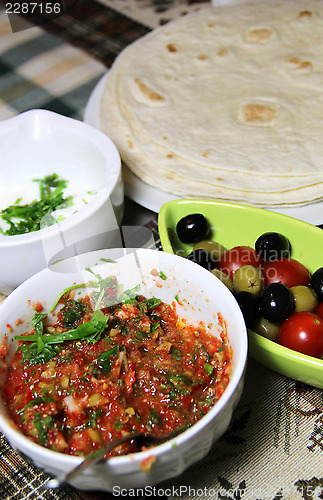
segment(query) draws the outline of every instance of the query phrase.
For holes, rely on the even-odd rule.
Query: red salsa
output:
[[[187,325],[185,321],[178,318],[174,307],[154,297],[149,299],[137,294],[135,289],[120,293],[120,287],[113,276],[99,280],[99,290],[76,300],[75,290],[68,290],[60,297],[54,325],[38,306],[34,316],[32,331],[18,337],[18,348],[9,366],[4,391],[5,400],[12,419],[21,431],[32,440],[50,449],[67,454],[84,456],[94,451],[113,438],[136,432],[149,432],[159,437],[166,436],[173,432],[182,432],[203,417],[220,397],[228,384],[231,372],[232,352],[228,344],[225,321],[218,315],[224,329],[220,339],[213,337],[202,323],[198,326]],[[134,439],[119,446],[109,455],[119,455],[139,451]]]

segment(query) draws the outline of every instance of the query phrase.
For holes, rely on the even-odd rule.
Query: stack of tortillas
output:
[[[299,206],[323,199],[323,0],[257,0],[253,2],[205,8],[164,25],[129,46],[118,56],[109,73],[101,102],[101,128],[115,143],[126,166],[144,182],[173,194],[189,197],[203,197],[234,201],[263,206]]]

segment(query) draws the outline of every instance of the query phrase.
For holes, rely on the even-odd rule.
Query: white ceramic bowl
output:
[[[109,138],[101,132],[82,122],[45,110],[31,110],[0,123],[0,184],[1,188],[0,209],[4,209],[22,196],[24,203],[29,203],[38,196],[39,185],[32,180],[54,173],[67,180],[68,184],[64,194],[71,194],[79,203],[79,209],[63,221],[35,232],[12,236],[0,235],[0,293],[7,294],[25,280],[57,259],[81,252],[99,249],[105,247],[111,233],[117,229],[122,217],[124,196],[119,153]],[[88,195],[89,190],[97,194]],[[81,201],[87,197],[87,203]]]
[[[171,254],[148,249],[127,250],[127,254],[120,256],[125,250],[119,249],[92,252],[58,263],[50,269],[45,269],[22,284],[0,305],[0,335],[7,333],[12,340],[12,346],[8,355],[15,349],[14,336],[31,329],[31,322],[34,312],[31,304],[40,301],[47,312],[61,291],[75,282],[82,283],[88,279],[93,279],[93,274],[81,270],[88,266],[103,277],[113,274],[127,289],[142,284],[139,292],[148,297],[154,296],[168,303],[173,303],[176,295],[187,300],[176,305],[179,317],[184,317],[192,324],[197,324],[202,320],[207,324],[212,323],[212,335],[219,336],[219,329],[217,312],[221,312],[227,324],[228,337],[233,350],[233,372],[229,383],[222,396],[212,409],[198,422],[188,430],[169,441],[147,451],[125,456],[115,457],[86,470],[70,483],[77,488],[112,491],[116,488],[136,488],[148,486],[179,475],[188,467],[205,456],[212,445],[227,429],[234,409],[240,397],[242,390],[247,351],[247,334],[241,311],[229,290],[212,274],[188,260]],[[0,428],[13,447],[19,450],[32,459],[35,465],[52,474],[68,471],[80,463],[80,458],[52,451],[32,442],[13,427],[7,417],[6,408],[0,398]],[[142,460],[152,455],[157,457],[148,474],[141,469]],[[166,281],[151,274],[152,269],[163,272],[167,277]],[[16,318],[22,318],[23,324],[15,326]],[[13,328],[13,333],[8,332],[8,322]],[[116,263],[106,262],[107,259],[116,260]]]

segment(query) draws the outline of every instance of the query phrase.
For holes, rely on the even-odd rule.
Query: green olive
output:
[[[290,288],[290,290],[293,296],[294,304],[294,308],[295,312],[306,311],[310,312],[314,312],[317,308],[319,303],[317,296],[315,292],[312,288],[305,286],[298,285]]]
[[[216,242],[209,240],[203,240],[197,243],[196,243],[193,249],[193,250],[197,250],[201,249],[205,250],[210,253],[212,261],[215,263],[219,262],[226,251],[226,248],[224,247],[220,244]]]
[[[216,268],[215,268],[210,271],[210,272],[222,281],[227,287],[232,293],[233,291],[233,284],[231,278],[225,273]]]
[[[233,277],[233,283],[234,291],[237,292],[246,291],[256,296],[260,296],[263,290],[264,286],[264,278],[262,273],[260,269],[254,266],[250,265],[245,265],[235,270]]]
[[[255,332],[271,340],[276,341],[278,333],[280,326],[279,324],[268,321],[265,317],[260,317],[257,322],[253,329]]]

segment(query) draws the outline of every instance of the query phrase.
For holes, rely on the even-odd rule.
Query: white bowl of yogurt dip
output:
[[[1,155],[0,176],[0,293],[6,295],[28,278],[57,260],[88,251],[95,250],[109,246],[109,241],[114,238],[122,219],[124,196],[120,157],[116,148],[110,139],[103,133],[80,121],[45,110],[36,109],[21,114],[0,123],[0,149]],[[40,188],[49,177],[54,176],[58,181],[58,185],[62,186],[61,181],[65,181],[62,196],[65,201],[46,214],[40,215],[39,229],[19,234],[19,219],[14,215],[7,220],[3,217],[7,208],[31,204],[41,199]]]

